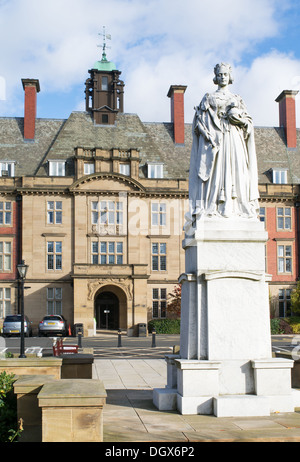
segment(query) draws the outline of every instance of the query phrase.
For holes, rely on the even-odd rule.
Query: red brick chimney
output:
[[[284,90],[277,98],[275,101],[279,103],[279,121],[280,127],[284,128],[286,136],[287,148],[297,148],[296,118],[296,111],[295,98],[299,91],[288,90]]]
[[[36,110],[37,106],[37,93],[40,92],[40,87],[39,80],[33,79],[22,79],[23,88],[25,92],[24,115],[24,139],[33,141],[35,137]]]
[[[167,96],[171,99],[171,121],[174,125],[174,142],[177,144],[184,144],[185,140],[185,134],[184,136],[185,131],[184,122],[184,94],[186,90],[187,86],[177,85],[171,85]]]

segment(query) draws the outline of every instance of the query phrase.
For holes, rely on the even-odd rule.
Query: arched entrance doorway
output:
[[[95,307],[96,329],[107,329],[114,330],[119,329],[119,299],[114,293],[110,292],[102,292],[96,297],[95,302]]]

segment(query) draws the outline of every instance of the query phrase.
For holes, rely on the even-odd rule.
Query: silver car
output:
[[[15,315],[7,315],[4,320],[2,333],[4,337],[9,336],[16,335],[20,335],[21,331],[21,317],[20,313]],[[32,336],[32,324],[29,320],[27,316],[25,316],[24,319],[24,333],[27,337]]]
[[[68,333],[67,322],[62,315],[48,315],[43,318],[43,320],[39,323],[38,334],[40,336],[45,336],[49,335],[56,336],[58,335],[67,336]]]

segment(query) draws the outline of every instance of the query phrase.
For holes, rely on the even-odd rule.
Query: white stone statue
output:
[[[196,109],[193,124],[193,143],[190,162],[189,185],[190,212],[194,219],[202,216],[215,217],[235,217],[258,218],[258,186],[257,163],[254,138],[254,132],[252,120],[241,97],[230,92],[229,87],[233,82],[231,65],[224,63],[216,64],[214,83],[219,86],[215,92],[206,94]]]

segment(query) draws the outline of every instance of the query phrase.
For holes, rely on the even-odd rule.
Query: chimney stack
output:
[[[35,139],[35,125],[36,121],[37,101],[37,93],[40,92],[40,87],[39,80],[33,79],[22,79],[23,88],[25,92],[24,115],[24,139],[32,141]]]
[[[297,146],[296,118],[296,111],[295,98],[299,91],[288,90],[284,90],[277,98],[276,100],[279,104],[279,121],[280,127],[284,128],[286,136],[287,148],[296,148]]]
[[[167,96],[171,99],[171,121],[174,125],[174,140],[175,144],[184,144],[185,140],[184,114],[184,94],[186,90],[187,86],[177,85],[171,85]]]

